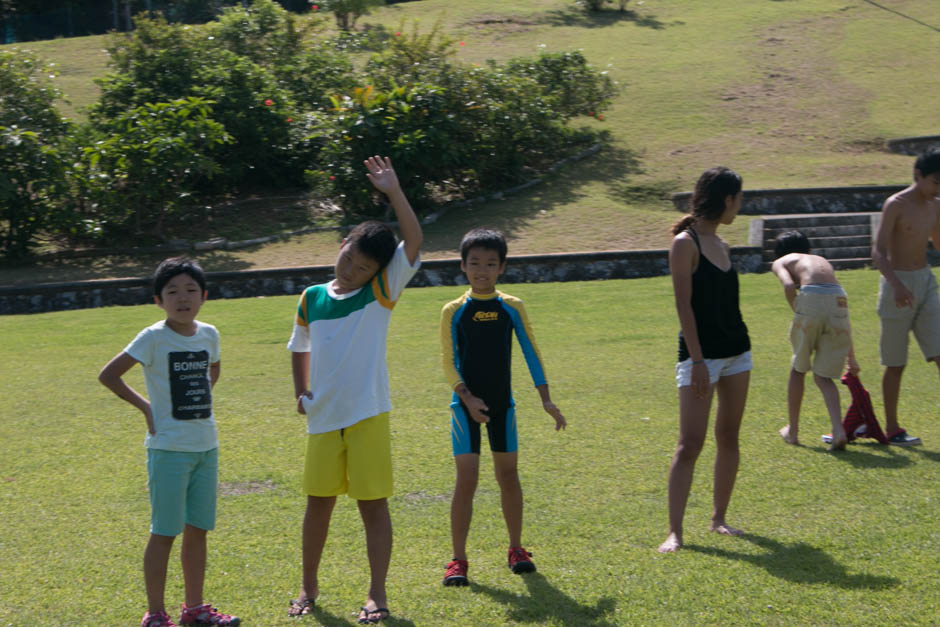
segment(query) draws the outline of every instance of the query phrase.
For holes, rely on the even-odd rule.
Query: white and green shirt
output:
[[[307,432],[311,434],[328,432],[348,427],[362,420],[390,410],[391,406],[386,358],[386,342],[391,313],[401,293],[420,265],[420,257],[411,266],[405,253],[404,244],[400,243],[391,261],[368,284],[353,292],[338,294],[333,290],[333,281],[308,287],[300,297],[293,332],[287,346],[291,352],[310,352],[310,389],[314,398],[307,406]]]

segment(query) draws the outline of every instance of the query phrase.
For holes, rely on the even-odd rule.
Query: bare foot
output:
[[[846,449],[847,442],[849,441],[844,437],[838,440],[833,440],[832,444],[827,449],[828,452],[843,451]]]
[[[675,532],[669,534],[664,542],[657,549],[659,553],[671,553],[676,552],[681,548],[682,544],[681,540]]]
[[[785,442],[794,445],[798,445],[799,443],[797,437],[791,437],[789,431],[789,425],[786,425],[779,430],[779,433]]]
[[[719,534],[723,535],[736,536],[740,536],[744,534],[742,530],[734,528],[730,526],[723,522],[721,523],[717,523],[713,522],[710,527],[710,530]]]

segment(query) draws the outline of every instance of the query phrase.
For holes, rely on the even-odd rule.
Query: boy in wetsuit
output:
[[[940,249],[940,159],[940,151],[933,151],[919,156],[914,165],[914,183],[888,198],[883,207],[881,221],[872,251],[872,260],[881,273],[878,308],[881,325],[880,353],[885,369],[882,382],[887,436],[891,445],[910,446],[921,444],[921,440],[900,427],[897,413],[901,379],[906,365],[909,336],[912,329],[926,361],[933,361],[940,369],[940,300],[934,275],[927,261],[927,238],[931,238],[936,248]]]
[[[791,444],[798,444],[798,423],[804,388],[804,376],[811,367],[811,355],[815,383],[822,393],[832,424],[832,440],[829,451],[843,450],[847,443],[847,436],[842,426],[839,393],[833,379],[841,376],[843,363],[855,375],[859,370],[853,351],[846,293],[836,279],[832,266],[825,258],[810,253],[809,240],[800,231],[789,231],[778,236],[775,249],[776,259],[772,266],[772,271],[782,283],[787,301],[795,313],[790,328],[790,338],[793,351],[792,365],[787,388],[789,424],[778,431],[784,440]]]
[[[461,244],[461,269],[466,275],[471,288],[463,296],[445,305],[441,315],[442,366],[453,391],[451,406],[451,435],[457,474],[451,509],[453,560],[447,565],[443,583],[446,587],[468,585],[466,543],[472,515],[472,504],[479,473],[480,443],[480,425],[485,423],[500,492],[503,513],[509,535],[508,567],[516,574],[535,571],[530,555],[521,545],[523,498],[517,470],[517,434],[510,371],[512,332],[516,334],[544,409],[554,419],[556,430],[565,429],[566,421],[560,410],[552,403],[540,355],[534,341],[522,301],[496,290],[496,280],[505,271],[507,246],[500,231],[478,228],[466,233]]]

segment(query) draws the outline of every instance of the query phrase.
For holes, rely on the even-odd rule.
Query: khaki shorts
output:
[[[882,366],[902,367],[907,364],[909,335],[912,330],[926,360],[940,356],[940,298],[937,291],[937,283],[931,268],[927,267],[914,271],[896,271],[898,278],[913,293],[914,303],[912,307],[897,308],[894,299],[894,291],[883,276],[881,278],[878,302],[878,313],[881,320],[881,330],[880,347]]]
[[[303,486],[304,493],[311,496],[328,497],[346,493],[352,498],[359,500],[372,500],[390,497],[393,492],[389,418],[388,411],[361,421],[347,428],[324,433],[307,434]]]
[[[840,377],[851,347],[851,332],[847,299],[844,291],[838,289],[838,293],[819,293],[802,290],[797,294],[794,304],[795,311],[790,327],[790,338],[793,354],[791,365],[794,370],[801,373],[811,370],[818,376],[831,379]]]

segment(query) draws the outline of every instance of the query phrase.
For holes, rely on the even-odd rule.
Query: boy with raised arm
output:
[[[398,221],[402,242],[397,244],[395,235],[386,225],[371,220],[354,227],[342,244],[335,266],[335,280],[306,288],[300,299],[290,343],[296,410],[308,417],[303,489],[308,498],[302,532],[303,579],[299,597],[290,603],[289,616],[311,614],[319,592],[318,569],[337,495],[345,493],[356,499],[365,530],[371,581],[367,598],[359,613],[359,624],[377,623],[389,617],[385,586],[392,548],[392,530],[387,501],[392,492],[389,414],[391,407],[386,359],[386,342],[391,312],[403,290],[420,265],[421,227],[401,188],[389,158],[371,157],[365,163],[371,183],[388,197]]]
[[[542,362],[521,300],[496,290],[497,279],[505,270],[507,245],[501,232],[479,227],[467,233],[461,243],[461,267],[471,287],[464,295],[443,307],[441,317],[441,344],[443,369],[453,392],[451,403],[451,433],[456,472],[456,483],[451,506],[451,526],[453,558],[447,565],[443,582],[444,586],[466,586],[468,565],[466,545],[472,514],[472,505],[479,473],[481,425],[485,423],[501,497],[502,510],[509,536],[508,567],[516,574],[535,571],[531,556],[522,546],[523,497],[517,469],[517,433],[510,370],[513,331],[517,336],[544,409],[554,419],[556,431],[566,427],[566,419],[551,400]]]
[[[836,279],[832,265],[823,257],[811,254],[808,238],[800,231],[789,231],[778,236],[775,249],[776,259],[772,266],[772,271],[782,283],[787,300],[794,312],[790,328],[790,338],[793,351],[792,365],[787,390],[789,424],[778,431],[785,441],[794,445],[798,444],[798,425],[806,372],[812,369],[815,382],[823,396],[832,425],[832,440],[829,451],[844,450],[848,440],[842,425],[839,391],[833,380],[841,376],[843,365],[847,365],[849,371],[856,375],[859,369],[853,352],[847,295]]]
[[[919,445],[922,441],[899,426],[898,405],[901,379],[907,362],[909,335],[912,330],[927,361],[933,361],[940,369],[940,300],[934,275],[927,261],[927,239],[932,238],[935,247],[940,249],[940,200],[936,197],[940,191],[940,150],[919,155],[914,164],[914,183],[888,198],[883,207],[881,221],[872,251],[872,259],[882,274],[878,302],[878,313],[881,320],[880,353],[885,369],[882,382],[887,436],[890,444],[905,446]]]

